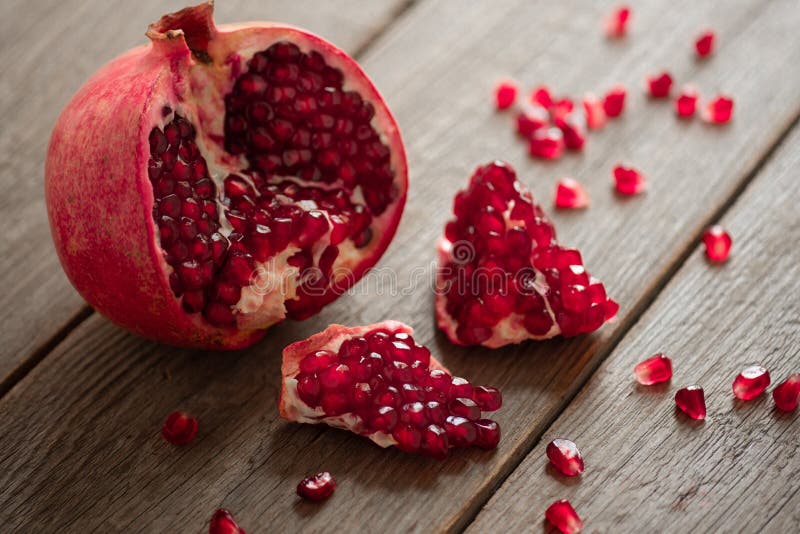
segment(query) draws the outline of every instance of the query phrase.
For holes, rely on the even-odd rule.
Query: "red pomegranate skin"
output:
[[[284,39],[320,50],[344,72],[358,77],[358,91],[372,102],[383,102],[377,91],[358,65],[338,48],[311,33],[279,23],[267,22],[214,26],[211,1],[164,17],[148,29],[149,44],[129,50],[100,69],[83,85],[62,112],[53,129],[45,165],[45,195],[53,240],[60,260],[69,280],[90,305],[120,326],[136,334],[172,345],[210,349],[235,349],[249,346],[262,338],[267,327],[284,319],[280,315],[256,328],[232,326],[216,327],[203,320],[202,314],[186,314],[171,290],[152,215],[154,195],[147,173],[150,131],[160,119],[164,106],[191,106],[198,78],[190,76],[190,70],[208,67],[206,60],[213,57],[214,67],[243,47],[262,49]],[[395,121],[387,108],[381,110],[382,131],[395,155],[395,181],[401,190],[380,236],[362,250],[364,260],[353,267],[349,280],[358,280],[380,257],[394,235],[405,200],[407,181],[405,153]],[[214,138],[213,120],[224,111],[222,95],[215,103],[220,109],[203,108],[197,111],[198,130],[207,129],[209,138]],[[339,295],[329,292],[319,299],[330,302]],[[221,76],[220,72],[208,71],[206,77]],[[239,74],[235,65],[230,75]],[[219,82],[231,86],[233,80]]]

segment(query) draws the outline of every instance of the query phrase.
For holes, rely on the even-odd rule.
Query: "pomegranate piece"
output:
[[[695,42],[695,47],[698,57],[705,57],[709,55],[713,52],[716,37],[714,31],[710,30],[706,30],[698,36]]]
[[[529,152],[531,156],[542,159],[556,159],[560,158],[565,147],[564,136],[561,129],[554,127],[540,128],[532,133],[529,139]]]
[[[774,388],[772,395],[777,409],[788,412],[797,408],[800,397],[800,373],[796,373],[791,375],[784,381]]]
[[[210,521],[209,534],[245,534],[245,532],[237,523],[230,512],[225,509],[218,509],[213,515]]]
[[[515,81],[508,80],[500,81],[495,88],[495,105],[498,110],[504,110],[510,108],[515,102],[518,92],[518,86]]]
[[[706,416],[706,408],[703,389],[695,385],[682,388],[675,393],[675,401],[678,408],[691,418],[697,420],[704,420]]]
[[[669,381],[672,376],[672,366],[671,361],[664,353],[659,353],[637,364],[634,368],[634,374],[638,383],[647,386]]]
[[[557,184],[555,194],[555,207],[562,209],[579,209],[588,207],[590,202],[588,194],[580,183],[571,178],[562,178]]]
[[[646,187],[646,181],[644,175],[635,168],[622,165],[617,165],[612,169],[615,184],[615,188],[618,193],[622,195],[629,196],[636,195],[644,191]]]
[[[505,162],[495,161],[476,169],[466,189],[456,195],[453,209],[454,217],[446,226],[438,247],[436,306],[437,323],[452,342],[462,345],[481,345],[493,348],[530,339],[546,339],[560,334],[569,337],[594,331],[615,314],[618,306],[607,297],[603,284],[586,271],[579,251],[562,246],[557,242],[554,227],[530,193],[517,179],[515,171]]]
[[[759,365],[752,365],[744,369],[734,380],[732,385],[734,396],[739,399],[747,401],[757,397],[764,392],[771,382],[770,375],[767,369]]]
[[[563,439],[555,439],[549,443],[546,449],[546,454],[550,462],[558,471],[567,476],[575,476],[581,474],[584,470],[584,462],[581,454],[575,443],[569,440]]]
[[[283,352],[282,376],[283,381],[279,403],[280,415],[287,420],[343,428],[364,436],[383,447],[395,446],[405,452],[418,453],[438,459],[444,459],[452,448],[474,446],[496,448],[501,432],[496,422],[482,418],[483,413],[500,409],[503,397],[495,387],[474,386],[466,379],[452,376],[430,353],[428,349],[416,343],[408,326],[393,320],[373,325],[349,328],[336,324],[306,340],[289,345]],[[318,362],[321,350],[335,358],[324,368],[308,362]]]
[[[162,436],[168,443],[178,446],[185,445],[193,441],[196,435],[198,427],[198,423],[195,418],[181,411],[176,411],[168,415],[162,427]]]
[[[314,502],[320,502],[330,497],[333,493],[336,487],[336,481],[329,472],[321,472],[305,478],[297,485],[297,494],[304,499]]]
[[[648,76],[646,80],[647,89],[651,97],[656,98],[665,98],[669,96],[673,80],[671,76],[668,72],[663,72],[659,74]]]
[[[628,5],[622,5],[617,7],[609,14],[604,22],[605,31],[607,35],[612,38],[617,38],[625,36],[628,30],[628,24],[630,20],[631,11]]]
[[[214,26],[211,1],[164,16],[146,32],[152,43],[120,56],[91,78],[66,107],[54,127],[46,163],[46,197],[52,233],[62,265],[73,284],[90,304],[118,324],[134,332],[173,345],[215,349],[244,348],[262,337],[266,328],[286,318],[302,319],[314,314],[358,280],[380,258],[395,233],[406,197],[407,177],[405,153],[396,122],[370,80],[354,60],[332,44],[308,32],[278,23],[252,23],[219,29]]]
[[[732,243],[731,237],[723,227],[719,225],[713,225],[704,231],[702,238],[705,248],[705,254],[709,261],[714,262],[723,262],[728,259]]]
[[[565,499],[561,499],[552,503],[545,512],[545,516],[546,520],[563,534],[575,534],[579,532],[583,529],[583,522],[574,509],[569,501]]]
[[[723,124],[727,123],[732,119],[734,103],[731,97],[724,95],[719,95],[710,102],[709,102],[703,111],[703,119],[707,122],[713,124]]]
[[[676,113],[681,117],[690,117],[694,115],[698,98],[698,92],[691,86],[685,86],[675,101]]]
[[[603,109],[607,117],[613,118],[621,115],[624,109],[625,99],[627,91],[624,85],[619,84],[606,93],[603,100]]]
[[[594,95],[589,93],[583,97],[582,102],[586,118],[587,125],[590,130],[600,129],[605,125],[607,118],[603,103],[604,102]]]

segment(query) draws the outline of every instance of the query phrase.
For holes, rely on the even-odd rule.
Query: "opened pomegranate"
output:
[[[280,415],[287,420],[315,424],[322,423],[361,434],[383,447],[395,446],[406,452],[421,453],[439,459],[446,457],[450,448],[474,446],[490,449],[497,447],[501,430],[495,421],[482,418],[482,412],[498,410],[502,403],[502,397],[496,387],[474,386],[466,379],[452,376],[431,354],[429,350],[414,341],[411,328],[395,320],[377,324],[350,328],[335,324],[306,340],[289,345],[283,352],[282,374],[283,380],[279,403]]]
[[[594,331],[616,314],[618,305],[607,297],[603,284],[586,271],[579,251],[561,246],[556,239],[554,226],[531,195],[517,179],[514,170],[506,163],[495,161],[477,169],[471,178],[467,189],[459,192],[454,199],[454,219],[448,222],[438,248],[436,309],[438,324],[454,344],[481,345],[492,348],[529,339],[545,339],[561,334],[567,337]]]
[[[347,54],[313,34],[275,22],[215,27],[210,2],[165,16],[146,31],[151,43],[123,54],[96,73],[68,103],[53,131],[46,164],[46,196],[52,232],[61,262],[70,280],[88,302],[119,325],[145,336],[176,345],[212,348],[243,348],[260,338],[266,328],[288,317],[301,319],[314,314],[355,282],[379,259],[395,233],[406,197],[407,177],[405,153],[395,120],[365,73]]]

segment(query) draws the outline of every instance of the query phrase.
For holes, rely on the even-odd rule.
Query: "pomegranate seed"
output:
[[[622,165],[618,165],[613,168],[613,174],[615,182],[615,187],[618,193],[628,196],[635,195],[643,192],[646,186],[646,181],[643,175],[636,169],[632,167],[627,167]]]
[[[175,411],[167,417],[162,427],[162,437],[169,443],[173,445],[185,445],[193,441],[196,435],[198,427],[198,423],[196,419],[185,413],[180,411]]]
[[[703,389],[698,386],[695,385],[682,388],[676,392],[675,397],[676,405],[687,415],[693,419],[700,420],[704,420],[706,416],[706,409]]]
[[[692,86],[685,86],[682,90],[679,96],[675,99],[676,113],[681,117],[689,117],[694,115],[698,98],[698,93]]]
[[[605,125],[607,118],[602,101],[594,95],[589,93],[584,96],[582,101],[584,108],[588,128],[593,130],[602,128]]]
[[[473,400],[468,398],[457,398],[450,402],[449,407],[450,411],[455,415],[472,421],[477,420],[480,416],[481,410]]]
[[[705,253],[708,259],[713,262],[722,262],[726,261],[729,255],[732,244],[732,240],[730,236],[724,228],[718,225],[714,225],[707,229],[703,234],[702,239],[705,246]]]
[[[671,88],[673,82],[672,78],[668,72],[663,72],[657,75],[648,76],[646,80],[649,93],[653,98],[665,98],[669,96]]]
[[[773,399],[778,410],[789,412],[797,408],[800,397],[800,373],[796,373],[791,375],[783,382],[776,386],[772,393]]]
[[[517,132],[523,137],[528,138],[537,130],[546,126],[549,124],[549,115],[546,109],[537,105],[526,106],[517,117]]]
[[[581,150],[585,145],[587,133],[587,129],[585,117],[581,114],[569,112],[555,119],[555,124],[562,132],[566,148],[573,150]]]
[[[434,424],[430,424],[424,431],[422,437],[422,449],[424,453],[437,459],[442,460],[446,458],[449,452],[449,443],[446,431],[441,426]]]
[[[495,89],[495,94],[496,106],[498,110],[503,110],[512,106],[516,99],[518,91],[518,86],[514,81],[507,80],[499,82]]]
[[[545,519],[563,534],[574,534],[580,532],[583,528],[583,522],[578,515],[568,500],[564,499],[553,502],[547,509],[545,513]]]
[[[558,471],[567,476],[575,476],[581,474],[584,470],[584,462],[580,452],[575,443],[569,440],[563,439],[555,439],[549,443],[546,449],[546,454],[551,463]]]
[[[720,95],[706,105],[703,115],[703,119],[707,122],[713,124],[724,124],[730,121],[732,117],[734,104],[732,98],[724,95]]]
[[[581,184],[572,178],[562,178],[557,184],[555,194],[555,207],[562,209],[579,209],[588,207],[590,202],[587,193]]]
[[[709,55],[713,52],[715,41],[715,33],[711,30],[707,30],[699,35],[695,42],[695,46],[696,52],[699,57],[705,57]]]
[[[659,353],[637,364],[634,368],[634,372],[637,382],[647,386],[669,381],[672,376],[672,366],[671,361],[665,354]]]
[[[552,96],[551,91],[548,86],[542,85],[534,88],[531,93],[530,98],[531,103],[537,104],[547,110],[553,105],[554,101]]]
[[[225,509],[217,509],[210,520],[209,534],[245,534],[245,532],[237,523],[230,512]]]
[[[501,433],[500,428],[497,422],[489,419],[481,419],[473,422],[477,433],[475,441],[475,445],[484,449],[489,450],[495,449],[499,443]]]
[[[304,499],[314,502],[320,502],[330,497],[336,488],[336,481],[329,472],[321,472],[317,474],[303,479],[297,486],[297,494]]]
[[[624,108],[626,93],[626,88],[621,84],[614,87],[604,96],[603,103],[603,107],[605,114],[609,117],[618,117],[623,112]]]
[[[529,152],[531,156],[543,159],[558,159],[562,154],[565,146],[563,132],[558,128],[552,127],[550,128],[541,128],[533,132],[530,138],[529,145]]]
[[[609,37],[618,38],[627,34],[627,26],[630,19],[631,10],[627,5],[623,5],[614,9],[606,19],[605,22],[605,29],[606,33]]]
[[[736,377],[732,385],[734,396],[741,400],[750,400],[757,397],[763,393],[769,385],[771,381],[769,373],[766,368],[759,365],[754,365],[746,368]]]
[[[497,411],[502,405],[502,397],[501,393],[497,388],[486,386],[476,386],[473,390],[472,398],[480,408],[483,411]]]

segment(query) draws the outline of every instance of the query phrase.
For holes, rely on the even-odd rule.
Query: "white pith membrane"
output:
[[[234,230],[226,215],[227,206],[223,203],[225,178],[232,174],[241,178],[257,191],[251,176],[246,172],[251,166],[246,154],[234,155],[226,151],[224,145],[225,98],[241,75],[247,72],[247,64],[255,53],[266,51],[272,44],[289,41],[298,46],[305,54],[315,49],[313,43],[298,41],[298,32],[274,30],[269,40],[264,39],[263,34],[243,32],[236,40],[211,40],[208,53],[215,61],[211,64],[197,62],[190,67],[187,78],[176,84],[180,92],[191,95],[183,100],[172,96],[162,104],[173,112],[166,115],[158,112],[162,106],[152,106],[150,127],[163,128],[179,115],[194,126],[196,133],[195,141],[208,167],[208,175],[215,184],[219,232],[227,238]],[[287,263],[287,259],[302,249],[291,242],[285,249],[262,262],[257,261],[250,284],[242,287],[240,299],[232,306],[236,320],[236,327],[242,329],[263,329],[287,317],[286,301],[296,299],[300,280],[300,271]],[[381,236],[373,232],[372,239],[358,249],[350,237],[336,245],[339,251],[331,269],[330,287],[346,288],[353,284],[344,282],[357,266],[381,244]],[[392,147],[387,131],[395,132],[394,123],[382,107],[375,104],[375,114],[369,123],[378,135],[381,143],[389,148],[390,164],[395,179],[405,164]],[[280,202],[297,206],[305,211],[317,210],[323,213],[328,223],[328,231],[311,245],[312,266],[319,265],[321,255],[329,244],[333,227],[328,211],[311,200],[296,200],[284,195],[276,195]],[[354,91],[365,97],[373,93],[355,76],[348,76],[347,59],[320,49],[328,66],[339,69],[344,75],[342,91]],[[311,182],[295,176],[261,175],[268,184],[291,182],[305,188],[348,191],[341,183]],[[395,206],[402,191],[395,191],[395,195],[380,216],[370,212],[372,219],[369,228],[385,228],[392,217],[397,217]],[[351,203],[367,206],[359,183],[349,192]],[[163,266],[167,277],[176,270],[164,260]],[[157,243],[161,244],[159,226],[154,224]],[[393,182],[395,190],[399,183]],[[225,46],[236,47],[229,50]]]

